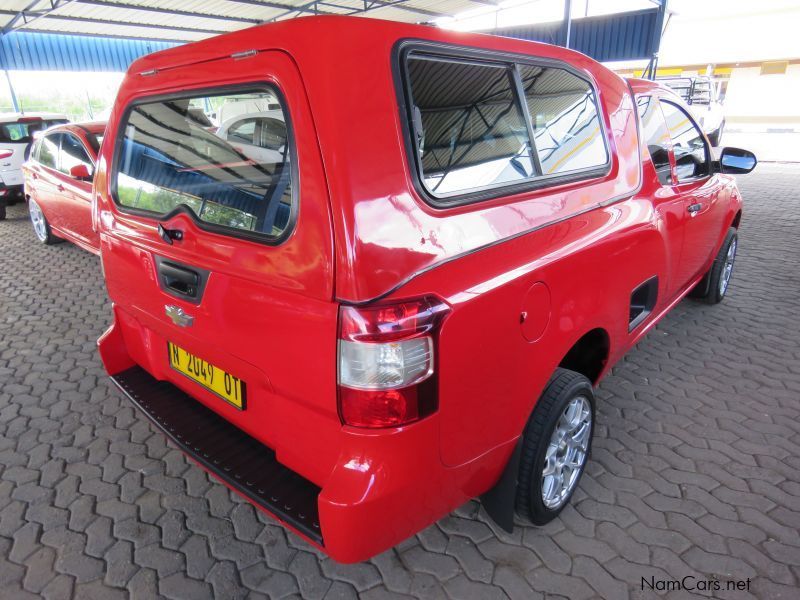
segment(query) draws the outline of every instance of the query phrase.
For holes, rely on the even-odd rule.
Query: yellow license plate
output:
[[[210,363],[188,352],[175,344],[168,342],[168,349],[170,366],[177,371],[214,393],[240,410],[245,410],[246,390],[245,382]]]

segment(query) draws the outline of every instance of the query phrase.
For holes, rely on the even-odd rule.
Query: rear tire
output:
[[[695,298],[712,305],[721,302],[726,295],[732,275],[738,244],[737,230],[731,227],[728,231],[714,262],[708,272],[691,294]]]
[[[551,378],[535,407],[523,435],[523,445],[517,482],[516,511],[536,524],[543,525],[554,519],[567,504],[578,485],[589,456],[594,428],[595,402],[591,382],[582,374],[559,367]]]
[[[0,197],[0,221],[5,220],[6,218],[6,205],[7,201],[4,197]]]
[[[29,212],[35,235],[40,242],[47,245],[54,244],[58,239],[52,234],[50,226],[44,214],[36,201],[31,197],[28,202]]]

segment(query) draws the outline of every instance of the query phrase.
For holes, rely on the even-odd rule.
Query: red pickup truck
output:
[[[572,496],[589,455],[594,424],[594,385],[666,312],[690,292],[711,303],[721,301],[730,281],[742,204],[732,173],[750,171],[756,164],[751,152],[728,148],[714,159],[707,140],[675,93],[652,82],[627,81],[583,54],[548,45],[367,19],[320,17],[269,24],[146,56],[131,65],[118,95],[98,162],[94,219],[114,320],[98,344],[106,368],[115,383],[190,457],[242,495],[339,561],[360,561],[393,546],[477,495],[500,525],[511,528],[515,511],[539,524],[554,518]],[[222,134],[212,117],[246,101],[242,119]]]

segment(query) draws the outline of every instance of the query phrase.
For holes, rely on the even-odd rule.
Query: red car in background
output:
[[[39,241],[45,244],[51,244],[61,239],[65,239],[94,254],[99,254],[99,239],[92,227],[91,202],[92,185],[98,153],[106,126],[106,122],[88,122],[61,125],[46,130],[35,141],[28,161],[23,166],[24,190],[34,231]]]

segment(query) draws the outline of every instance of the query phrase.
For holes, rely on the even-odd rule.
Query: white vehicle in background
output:
[[[658,81],[668,86],[681,96],[684,101],[688,104],[692,113],[698,124],[707,135],[713,147],[719,146],[723,132],[725,123],[723,105],[723,82],[708,76],[694,76],[692,77],[656,77]]]
[[[28,157],[35,133],[55,125],[68,123],[69,119],[64,114],[50,113],[1,113],[0,118],[0,221],[6,218],[6,206],[24,198],[22,165]]]
[[[226,98],[225,102],[219,107],[217,111],[209,115],[212,120],[221,125],[233,119],[234,117],[256,113],[265,113],[271,111],[278,111],[281,107],[279,100],[274,94],[268,93],[254,93],[250,94],[242,94],[232,98]]]
[[[286,149],[287,131],[282,110],[268,110],[260,112],[241,114],[222,122],[216,133],[218,137],[225,140],[237,151],[259,163],[274,163],[279,164],[283,162]]]

